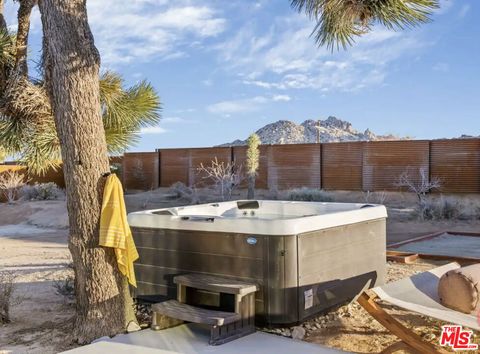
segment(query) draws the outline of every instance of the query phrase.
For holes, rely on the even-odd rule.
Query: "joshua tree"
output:
[[[413,27],[429,21],[433,10],[439,7],[438,0],[340,0],[291,0],[292,7],[299,11],[304,13],[316,22],[313,32],[317,44],[321,46],[325,45],[331,49],[350,46],[354,43],[355,38],[370,32],[375,24],[379,24],[393,30],[400,30]]]
[[[89,27],[85,0],[40,0],[39,5],[43,31],[43,64],[45,84],[41,87],[42,93],[47,94],[46,106],[52,111],[57,134],[52,134],[60,145],[65,179],[70,230],[69,247],[73,261],[75,273],[76,315],[73,335],[78,342],[85,343],[102,336],[110,336],[124,331],[129,322],[135,321],[131,298],[128,291],[126,278],[119,273],[113,249],[98,247],[98,230],[104,181],[102,175],[109,170],[108,149],[102,112],[99,76],[100,58]]]
[[[248,148],[246,154],[247,157],[246,162],[246,172],[248,180],[248,188],[247,199],[254,199],[255,187],[255,180],[257,172],[259,166],[259,162],[260,150],[259,152],[260,139],[257,134],[253,133],[249,137],[247,141]]]
[[[29,167],[29,172],[42,174],[48,167],[57,167],[60,160],[60,142],[56,133],[52,109],[48,96],[46,70],[41,80],[33,80],[28,77],[27,52],[30,13],[37,1],[29,0],[21,0],[18,15],[18,29],[16,35],[9,33],[6,27],[0,29],[0,143],[9,154],[17,154],[20,160]],[[101,76],[99,86],[102,117],[109,153],[117,153],[122,152],[137,141],[140,127],[158,124],[160,104],[158,96],[152,86],[144,81],[129,88],[124,88],[122,76],[108,71]]]

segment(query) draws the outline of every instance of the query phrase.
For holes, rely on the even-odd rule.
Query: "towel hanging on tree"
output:
[[[130,228],[128,224],[126,210],[121,182],[115,174],[111,174],[107,178],[104,190],[100,224],[100,246],[109,247],[114,248],[117,261],[120,272],[127,277],[130,284],[136,287],[136,281],[134,271],[133,262],[139,258],[134,242]]]

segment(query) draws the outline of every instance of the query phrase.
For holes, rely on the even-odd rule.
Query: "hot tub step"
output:
[[[213,326],[220,326],[232,323],[241,319],[240,314],[235,313],[204,309],[181,303],[175,300],[170,300],[163,302],[152,305],[152,310],[156,313],[184,321],[205,324]]]
[[[257,291],[259,287],[255,284],[230,278],[205,274],[187,274],[174,277],[174,283],[184,286],[210,291],[222,293],[234,294],[243,296]]]

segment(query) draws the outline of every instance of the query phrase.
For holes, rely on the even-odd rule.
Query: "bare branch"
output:
[[[18,27],[16,38],[16,56],[15,67],[21,75],[26,76],[28,75],[27,54],[28,38],[30,26],[30,18],[33,7],[37,4],[37,0],[19,0],[19,4],[20,4],[17,15]]]
[[[8,203],[13,203],[17,196],[19,190],[25,183],[25,178],[24,174],[18,173],[17,171],[9,170],[0,174],[0,192],[2,192],[7,200]]]
[[[430,178],[425,168],[419,168],[417,177],[412,176],[412,172],[408,169],[401,174],[398,179],[394,186],[407,188],[408,191],[415,193],[420,203],[424,200],[426,194],[431,192],[431,191],[440,189],[442,185],[441,179],[437,177]]]
[[[202,178],[212,180],[215,186],[219,192],[222,198],[222,200],[226,200],[230,199],[233,191],[242,181],[243,177],[241,173],[241,166],[237,167],[234,162],[230,163],[219,162],[217,158],[215,157],[210,166],[204,166],[202,162],[196,171],[200,174],[203,175]]]

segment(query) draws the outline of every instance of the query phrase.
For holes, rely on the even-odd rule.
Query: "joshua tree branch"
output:
[[[27,76],[28,74],[27,56],[28,38],[30,26],[30,18],[33,7],[37,4],[37,0],[20,0],[19,2],[20,6],[19,7],[17,16],[18,22],[18,27],[16,39],[16,56],[15,67],[23,76]]]

